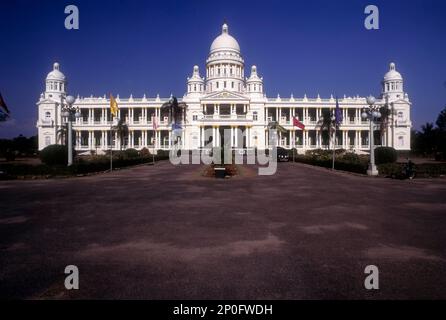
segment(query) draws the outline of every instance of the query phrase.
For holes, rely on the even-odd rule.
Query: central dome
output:
[[[394,62],[390,63],[389,70],[385,75],[384,77],[384,81],[401,80],[402,80],[402,78],[401,74],[397,71],[396,70],[396,66]]]
[[[48,74],[46,80],[50,80],[65,81],[65,75],[60,71],[60,67],[59,63],[55,62],[53,66],[53,71],[52,71],[49,73]]]
[[[240,54],[240,47],[236,39],[230,35],[229,35],[228,31],[228,27],[226,23],[222,25],[222,34],[217,37],[212,43],[210,49],[211,53],[216,51],[225,50],[232,50],[236,51]]]

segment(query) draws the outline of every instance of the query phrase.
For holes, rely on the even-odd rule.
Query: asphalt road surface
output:
[[[242,167],[242,175],[230,179],[220,180],[201,177],[202,166],[172,166],[168,161],[151,166],[141,166],[100,175],[67,179],[0,182],[0,298],[39,299],[316,299],[446,299],[446,179],[403,181],[365,177],[290,163],[281,163],[276,175],[259,177],[255,167]],[[76,265],[80,271],[79,290],[66,291],[64,270],[67,265]],[[379,290],[364,289],[365,268],[368,264],[379,267]]]

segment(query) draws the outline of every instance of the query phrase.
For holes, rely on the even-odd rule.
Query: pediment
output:
[[[40,100],[36,103],[37,105],[46,104],[50,104],[61,103],[59,102],[58,102],[50,98],[45,98],[47,99]]]
[[[401,99],[395,100],[397,101],[392,101],[393,104],[407,104],[411,105],[413,104],[405,99],[399,98]]]
[[[242,94],[236,92],[224,91],[220,91],[218,92],[214,92],[207,95],[201,98],[201,100],[242,100],[246,101],[250,99],[246,96]]]

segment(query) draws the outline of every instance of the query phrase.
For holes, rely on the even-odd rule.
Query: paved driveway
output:
[[[446,179],[399,181],[350,175],[291,163],[281,163],[275,176],[257,176],[253,168],[243,167],[243,175],[225,181],[200,177],[201,166],[174,167],[165,161],[154,166],[142,166],[102,175],[74,179],[0,182],[0,298],[118,298],[173,299],[321,299],[446,298]],[[73,264],[79,267],[80,273],[80,291],[64,290],[64,267]],[[371,264],[378,266],[380,273],[380,291],[364,290],[364,267]]]

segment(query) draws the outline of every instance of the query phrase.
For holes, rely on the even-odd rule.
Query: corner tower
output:
[[[382,82],[382,97],[388,99],[388,101],[393,101],[405,98],[404,97],[404,92],[403,79],[400,73],[396,69],[396,65],[392,62],[389,66],[389,71],[385,75]]]
[[[55,100],[60,101],[60,99],[66,95],[66,86],[67,84],[65,76],[60,70],[60,65],[56,61],[53,65],[53,71],[49,72],[46,78],[45,98],[49,98]]]

